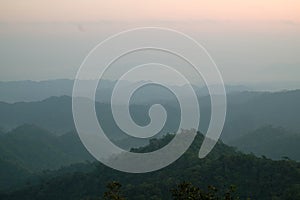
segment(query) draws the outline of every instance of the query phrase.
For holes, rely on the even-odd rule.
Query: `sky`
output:
[[[64,78],[73,79],[81,63],[89,51],[100,42],[111,35],[127,29],[146,26],[155,26],[171,28],[185,33],[193,37],[206,48],[217,64],[223,76],[225,83],[286,82],[299,82],[300,66],[300,0],[212,0],[208,1],[194,0],[153,0],[149,1],[133,0],[32,0],[0,0],[0,81],[21,80],[40,80]]]

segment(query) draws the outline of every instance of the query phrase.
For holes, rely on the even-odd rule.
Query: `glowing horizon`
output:
[[[300,23],[300,1],[290,0],[262,0],[246,1],[230,0],[224,1],[220,0],[204,1],[191,0],[185,1],[175,0],[155,1],[141,1],[137,0],[121,1],[114,0],[108,1],[76,0],[69,0],[65,1],[53,0],[48,0],[44,1],[34,0],[21,1],[15,0],[3,0],[0,4],[0,21],[5,23],[20,22],[92,22],[102,20],[125,21],[145,21],[149,20],[184,21],[188,20],[235,21],[281,21],[291,23]]]

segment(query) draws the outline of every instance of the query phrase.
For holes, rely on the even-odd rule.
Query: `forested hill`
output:
[[[258,156],[265,156],[269,158],[276,159],[280,159],[284,158],[289,159],[300,161],[300,134],[295,133],[284,128],[279,127],[275,127],[268,125],[270,126],[264,126],[259,128],[254,131],[252,131],[245,135],[231,142],[230,145],[235,146],[240,150],[247,153],[253,153]]]
[[[61,136],[57,136],[45,130],[34,125],[25,124],[9,132],[0,135],[0,191],[6,189],[19,186],[25,183],[26,179],[44,170],[55,169],[75,163],[84,162],[88,160],[93,160],[92,156],[87,151],[82,144],[76,132],[69,132]]]
[[[170,189],[180,182],[184,181],[188,181],[204,189],[209,185],[213,185],[218,188],[220,193],[231,185],[237,186],[237,194],[242,199],[289,199],[300,199],[300,163],[289,160],[273,161],[264,157],[260,158],[250,155],[245,155],[222,143],[218,142],[212,152],[205,159],[200,159],[197,157],[199,149],[203,139],[202,135],[198,134],[194,142],[186,153],[179,159],[168,167],[158,171],[144,174],[131,174],[119,172],[111,169],[101,164],[97,164],[97,168],[90,172],[80,172],[60,174],[55,177],[55,171],[51,173],[51,178],[44,177],[44,181],[38,184],[29,184],[24,188],[16,191],[12,191],[1,195],[2,199],[9,200],[36,200],[40,199],[49,200],[70,200],[93,199],[99,199],[103,194],[105,186],[108,182],[113,180],[118,181],[123,185],[124,194],[129,200],[171,199]],[[155,139],[151,140],[149,145],[133,150],[137,152],[142,152],[151,151],[165,145],[172,139],[173,135],[167,135],[160,139]],[[91,164],[86,164],[87,169]]]
[[[64,165],[68,165],[72,163],[85,161],[86,160],[91,160],[92,158],[82,144],[76,132],[69,132],[62,136],[57,136],[45,130],[34,125],[25,124],[7,133],[0,136],[0,159],[10,161],[10,162],[20,166],[25,169],[32,172],[41,171],[47,169],[56,169]]]

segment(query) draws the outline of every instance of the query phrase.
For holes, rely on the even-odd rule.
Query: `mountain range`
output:
[[[25,80],[27,81],[18,81],[0,82],[0,101],[11,103],[19,102],[23,102],[40,101],[48,98],[54,96],[71,96],[73,88],[74,80],[66,79],[58,79],[56,80],[34,81]],[[106,103],[110,102],[111,93],[117,81],[107,80],[101,80],[98,86],[96,96],[96,100],[102,103]],[[158,92],[156,87],[150,87],[147,92],[143,92],[143,94],[140,98],[135,100],[135,103],[145,103],[148,101],[153,99],[153,94],[159,95],[161,100],[169,100],[171,97],[164,91]],[[230,93],[242,91],[251,90],[250,88],[242,85],[225,85],[228,94]],[[208,91],[206,87],[197,85],[192,85],[195,91],[198,96],[204,96],[208,95]],[[124,89],[137,83],[133,82],[122,80],[120,85]],[[168,87],[180,89],[184,92],[186,87],[185,85],[180,86],[170,85]],[[96,80],[80,80],[88,87]],[[210,87],[214,87],[213,85]]]
[[[229,143],[231,146],[235,146],[240,150],[246,153],[253,153],[258,156],[266,156],[266,157],[279,160],[280,159],[291,159],[295,160],[300,161],[300,134],[297,134],[280,127],[264,126],[246,134],[235,140]]]
[[[299,116],[300,110],[300,90],[292,90],[294,91],[270,92],[238,92],[227,95],[228,102],[226,120],[222,135],[222,141],[227,142],[232,141],[249,132],[266,125],[272,125],[285,128],[299,134],[300,130]],[[10,103],[0,102],[0,126],[5,130],[10,130],[23,124],[34,124],[52,132],[58,135],[61,135],[69,131],[74,130],[74,126],[71,103],[71,97],[65,96],[59,97],[51,97],[41,101],[31,102],[26,102]],[[132,117],[139,125],[146,125],[149,121],[148,111],[151,105],[157,103],[161,103],[166,108],[168,115],[167,122],[162,132],[166,133],[175,131],[180,120],[180,108],[177,101],[166,101],[160,102],[159,99],[143,104],[131,104],[130,109]],[[109,103],[102,103],[96,102],[96,109],[99,121],[110,134],[113,139],[126,139],[121,130],[116,125],[113,119]],[[199,130],[205,133],[209,123],[210,117],[210,98],[207,96],[199,98],[201,119],[199,125]]]

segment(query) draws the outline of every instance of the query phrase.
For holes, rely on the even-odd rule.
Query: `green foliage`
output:
[[[174,200],[237,200],[240,198],[234,197],[235,188],[236,187],[232,186],[226,191],[226,193],[222,195],[218,194],[218,189],[213,186],[208,186],[208,187],[207,191],[202,191],[199,187],[195,186],[188,182],[183,182],[179,184],[176,187],[171,190],[172,194]]]
[[[232,186],[227,190],[225,194],[222,195],[218,194],[218,189],[212,186],[208,186],[208,187],[207,191],[203,191],[198,187],[188,182],[182,182],[172,189],[170,191],[172,195],[172,199],[175,200],[239,200],[239,198],[238,197],[234,197],[234,193],[236,190],[234,186]],[[121,189],[122,185],[118,182],[114,181],[110,182],[106,185],[107,190],[104,194],[103,200],[125,200],[127,198],[123,197]],[[86,197],[84,198],[80,200],[99,200],[102,198],[96,197]],[[153,200],[157,199],[161,199],[158,197],[153,196],[155,197],[151,197],[149,198]]]
[[[274,199],[289,200],[299,196],[300,163],[290,160],[273,161],[266,158],[258,158],[253,155],[247,155],[240,153],[220,142],[218,142],[212,152],[205,159],[199,159],[198,154],[199,148],[203,140],[203,136],[199,133],[190,149],[179,159],[169,166],[161,170],[155,172],[143,174],[129,174],[113,170],[101,164],[96,164],[96,168],[90,171],[72,172],[68,173],[67,167],[64,173],[53,171],[51,177],[48,174],[41,183],[31,185],[19,190],[6,193],[5,200],[80,200],[84,198],[99,198],[105,191],[105,184],[114,180],[122,183],[122,193],[130,200],[159,200],[157,199],[169,200],[173,199],[170,189],[186,180],[190,183],[200,188],[207,188],[211,185],[218,189],[216,196],[230,199],[233,195],[230,185],[236,185],[235,194],[243,200],[248,198],[255,199],[273,200]],[[135,149],[135,151],[144,152],[165,145],[171,140],[172,136],[168,135],[160,140],[153,141],[147,146],[143,148]],[[201,191],[205,194],[211,194],[215,190],[211,188],[206,191]],[[192,187],[191,191],[197,191]],[[89,167],[91,163],[84,166]],[[55,177],[55,173],[60,173],[56,176]]]
[[[109,183],[108,182],[107,187],[106,185],[108,192],[107,190],[104,194],[104,200],[124,200],[126,199],[122,196],[121,189],[121,184],[117,182],[114,181]]]
[[[63,166],[68,166],[70,164],[94,160],[84,147],[83,147],[77,134],[73,132],[68,133],[62,136],[57,136],[45,130],[33,125],[23,125],[7,133],[0,135],[0,191],[21,186],[25,184],[30,179],[38,179],[34,177],[44,170],[58,169]]]
[[[71,132],[59,137],[45,130],[34,125],[29,125],[25,124],[3,135],[0,135],[0,158],[7,161],[13,162],[29,171],[34,172],[50,169],[57,169],[62,166],[93,159],[82,145],[78,136],[75,132]]]

